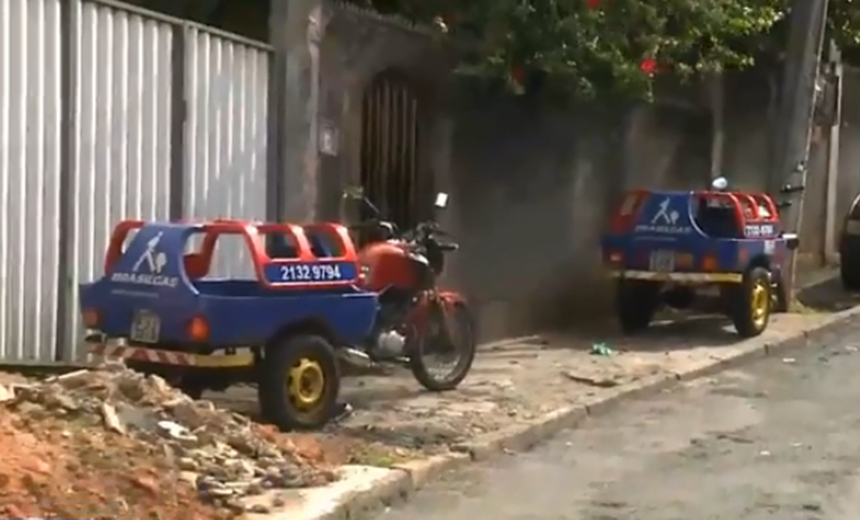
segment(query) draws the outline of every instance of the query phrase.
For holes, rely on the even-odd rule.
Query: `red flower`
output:
[[[586,7],[591,10],[597,9],[598,8],[600,4],[600,0],[586,0]]]
[[[657,63],[655,59],[651,58],[644,58],[640,63],[640,69],[644,74],[652,75],[656,72],[657,68]]]

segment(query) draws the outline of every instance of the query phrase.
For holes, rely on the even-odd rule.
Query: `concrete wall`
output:
[[[335,4],[326,4],[326,30],[321,52],[321,89],[319,115],[321,123],[338,130],[339,149],[336,156],[322,156],[319,214],[326,218],[344,218],[340,201],[341,186],[359,183],[360,171],[362,97],[366,86],[380,73],[394,69],[409,77],[415,85],[424,116],[421,120],[422,148],[422,164],[429,174],[435,161],[446,144],[438,142],[439,127],[443,120],[439,116],[450,79],[448,72],[453,64],[453,54],[433,38],[433,33],[409,26],[399,20],[381,16],[350,6]]]
[[[737,78],[727,85],[725,167],[725,172],[734,185],[750,189],[767,190],[767,172],[768,151],[775,106],[772,93],[776,80],[776,74],[756,70]],[[837,177],[836,228],[829,231],[838,233],[842,216],[847,212],[851,202],[860,191],[860,69],[845,68],[843,89],[841,132]],[[828,160],[828,130],[817,126],[812,133],[801,235],[801,252],[814,256],[821,256],[824,247]]]
[[[392,67],[410,75],[418,82],[424,111],[422,169],[435,177],[435,186],[452,194],[451,206],[443,217],[444,224],[460,241],[462,248],[450,262],[447,282],[466,292],[477,308],[484,338],[506,336],[605,314],[613,293],[599,269],[598,240],[608,212],[624,185],[691,189],[702,185],[708,177],[710,158],[710,118],[703,112],[663,106],[637,107],[585,105],[565,110],[523,98],[476,93],[447,73],[453,62],[452,53],[426,33],[389,19],[349,9],[331,8],[323,46],[321,118],[340,130],[340,150],[336,157],[324,157],[320,193],[320,216],[350,218],[342,210],[339,199],[340,187],[358,180],[361,131],[361,98],[364,88],[377,73]]]
[[[768,169],[769,141],[771,118],[769,111],[773,111],[770,77],[767,73],[752,73],[739,76],[732,76],[724,81],[725,93],[723,169],[722,174],[730,180],[731,185],[744,189],[755,190],[766,190],[768,182],[766,173]]]
[[[724,166],[723,173],[735,187],[757,191],[769,191],[768,166],[776,107],[775,93],[778,86],[778,75],[772,70],[754,70],[730,78],[725,84],[726,106],[724,128],[726,138],[724,152]],[[820,253],[823,246],[826,193],[827,143],[820,128],[815,130],[810,150],[809,169],[805,193],[804,214],[800,232],[802,253]]]
[[[323,50],[321,118],[341,131],[339,156],[324,158],[320,207],[322,216],[350,218],[339,205],[340,186],[358,181],[362,91],[375,75],[391,66],[417,79],[425,108],[423,168],[434,177],[436,186],[451,193],[451,206],[443,217],[443,224],[457,236],[463,247],[451,262],[446,282],[466,292],[476,306],[485,339],[513,335],[561,325],[579,325],[608,315],[613,290],[600,271],[598,241],[607,216],[619,192],[626,187],[699,188],[710,179],[712,117],[697,95],[679,105],[626,106],[622,103],[591,104],[565,109],[523,98],[477,94],[448,72],[454,53],[432,34],[393,20],[357,11],[331,7]],[[725,78],[723,172],[737,188],[766,190],[776,75],[758,71]],[[860,94],[860,71],[846,72],[837,215],[841,217],[860,188]],[[826,133],[819,130],[814,134],[802,232],[803,252],[818,253],[823,245],[827,154]]]
[[[565,110],[520,98],[475,94],[449,73],[456,51],[431,30],[413,27],[402,21],[330,2],[325,4],[324,35],[321,50],[319,116],[321,126],[337,130],[338,153],[321,156],[316,189],[318,218],[351,218],[339,201],[341,188],[359,180],[361,135],[361,101],[364,88],[380,72],[393,68],[413,78],[422,100],[422,168],[437,186],[452,193],[452,205],[443,217],[444,223],[462,242],[462,249],[452,261],[446,281],[468,293],[479,311],[485,337],[499,337],[561,324],[577,323],[606,315],[612,292],[599,270],[597,245],[602,226],[616,196],[625,187],[696,188],[708,181],[711,157],[711,119],[699,97],[685,100],[684,108],[665,106],[584,105]],[[757,71],[726,79],[722,173],[738,188],[766,190],[776,74]],[[860,184],[860,71],[848,69],[845,78],[837,208],[838,217],[845,213]],[[827,158],[826,133],[818,131],[814,137],[806,195],[802,247],[805,252],[819,252],[823,246]],[[265,1],[248,4],[228,1],[214,20],[227,29],[264,39],[267,29]]]
[[[623,108],[584,106],[564,111],[510,97],[469,104],[464,102],[455,112],[451,169],[453,204],[459,207],[456,231],[462,245],[453,275],[455,281],[479,306],[483,333],[489,338],[522,333],[536,329],[581,323],[606,315],[612,296],[612,288],[600,271],[599,238],[608,216],[623,187],[646,186],[672,188],[697,188],[707,179],[709,163],[709,120],[686,110],[662,106]]]
[[[847,212],[853,199],[860,191],[860,69],[852,68],[846,68],[844,73],[843,84],[842,115],[841,133],[839,155],[839,168],[837,206],[837,216],[840,217]]]
[[[749,73],[729,84],[727,94],[725,171],[735,185],[753,189],[767,189],[767,176],[762,173],[767,170],[768,150],[775,106],[772,92],[776,84],[776,74],[758,71]],[[847,212],[851,202],[860,191],[860,69],[845,68],[843,89],[841,132],[837,177],[836,228],[828,231],[838,233],[842,216]],[[825,226],[828,154],[828,130],[818,127],[812,133],[801,237],[801,252],[814,256],[821,256],[824,246]]]

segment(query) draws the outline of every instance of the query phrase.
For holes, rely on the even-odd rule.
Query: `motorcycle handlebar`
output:
[[[460,246],[453,242],[448,242],[442,243],[434,237],[447,237],[451,235],[440,228],[439,224],[434,221],[428,221],[419,223],[413,229],[400,233],[392,223],[377,219],[371,219],[360,223],[348,226],[348,230],[361,231],[371,228],[378,228],[383,227],[387,228],[390,234],[397,236],[406,241],[421,245],[426,242],[431,240],[435,242],[441,251],[456,251]]]
[[[448,236],[448,233],[446,231],[442,230],[438,223],[434,221],[428,221],[426,222],[420,223],[416,226],[415,231],[418,235],[424,234],[425,236],[436,235],[444,236]]]

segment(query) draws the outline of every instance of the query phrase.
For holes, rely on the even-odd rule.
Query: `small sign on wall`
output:
[[[329,156],[337,156],[339,151],[339,133],[335,124],[330,121],[322,121],[320,129],[320,152]]]

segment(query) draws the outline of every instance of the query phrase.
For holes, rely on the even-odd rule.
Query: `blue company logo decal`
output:
[[[656,210],[646,214],[647,223],[638,224],[635,228],[635,232],[644,232],[674,234],[688,234],[692,232],[692,226],[686,224],[686,220],[677,208],[672,207],[672,197],[665,197],[660,203],[656,204]],[[686,202],[687,198],[679,198],[678,200],[682,200]]]
[[[114,272],[110,278],[111,282],[123,283],[156,287],[176,288],[179,283],[179,277],[163,274],[167,261],[167,255],[158,249],[163,233],[159,232],[147,241],[144,250],[132,266],[130,272]]]

